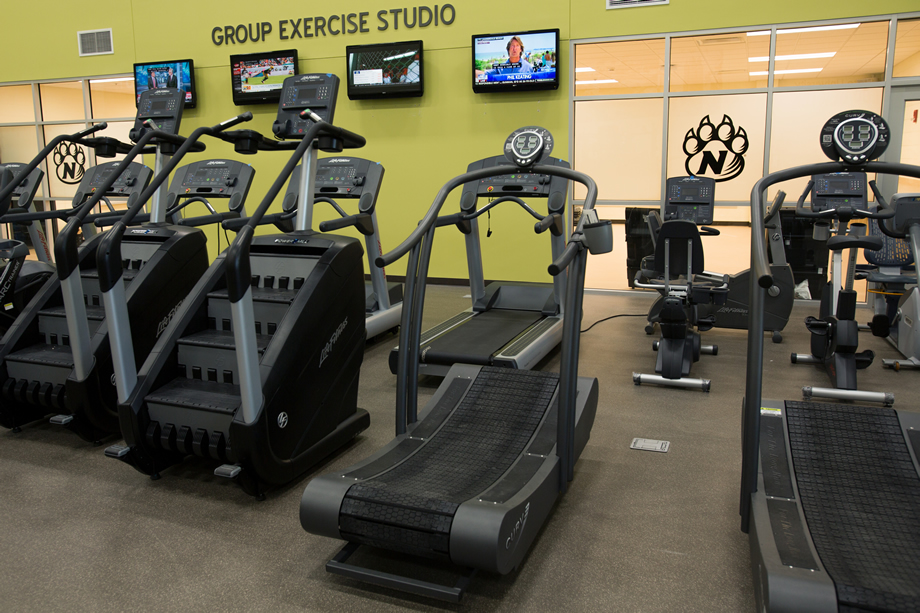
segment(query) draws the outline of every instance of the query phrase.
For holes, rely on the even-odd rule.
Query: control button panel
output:
[[[513,163],[521,167],[532,166],[551,154],[553,147],[553,138],[550,132],[544,128],[537,126],[527,126],[514,131],[506,140],[504,151],[506,158]]]
[[[672,177],[667,180],[666,189],[667,196],[661,211],[663,221],[675,219],[691,220],[698,225],[704,225],[712,223],[714,218],[714,202],[715,180],[707,177]]]
[[[890,140],[890,130],[883,118],[875,113],[867,111],[847,111],[836,115],[826,122],[821,133],[821,148],[830,159],[859,164],[863,164],[881,156],[887,148]]]

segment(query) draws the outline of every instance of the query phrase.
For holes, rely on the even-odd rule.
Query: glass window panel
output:
[[[90,162],[88,148],[74,143],[63,142],[46,158],[46,173],[48,177],[51,197],[65,199],[67,204],[58,203],[57,208],[68,208],[70,200],[76,192],[76,188]],[[85,123],[73,124],[47,125],[43,127],[46,144],[58,135],[75,133],[85,128]]]
[[[671,44],[671,57],[670,90],[674,92],[758,88],[767,86],[767,76],[751,75],[751,57],[769,56],[770,36],[749,36],[744,32],[728,34],[718,34],[688,37],[673,38]]]
[[[902,146],[900,154],[900,163],[920,165],[920,122],[917,117],[920,113],[920,100],[908,100],[905,105],[902,139]],[[907,193],[920,193],[920,179],[908,177],[899,177],[898,192]]]
[[[734,201],[748,201],[753,184],[763,175],[763,156],[765,136],[766,93],[742,94],[671,98],[668,132],[668,177],[692,175],[710,177],[717,181],[715,196],[717,202]],[[716,221],[724,219],[717,208]]]
[[[35,120],[35,116],[31,85],[0,86],[0,123],[7,123],[30,122]]]
[[[662,93],[664,80],[665,43],[664,39],[603,43],[581,44],[575,46],[576,86],[575,96],[638,93]]]
[[[899,20],[897,26],[893,71],[892,77],[899,77],[920,76],[920,19],[912,20]]]
[[[777,35],[774,86],[822,85],[884,81],[889,21],[880,22],[827,26],[828,30],[811,27],[783,30],[778,30]],[[810,57],[810,56],[834,54],[830,57]],[[767,70],[767,64],[761,62],[762,70]],[[815,71],[811,72],[787,72],[783,71]]]
[[[133,117],[136,113],[136,107],[133,86],[133,80],[130,76],[122,79],[113,79],[91,80],[90,85],[92,116],[96,118]]]
[[[769,168],[770,172],[805,164],[828,161],[820,146],[819,136],[821,129],[828,119],[839,112],[854,109],[860,109],[880,113],[883,88],[868,88],[827,91],[780,92],[774,93]],[[777,189],[781,189],[787,193],[786,203],[793,206],[807,183],[807,177],[782,183],[768,190],[768,198],[772,199]]]
[[[30,163],[38,152],[36,137],[36,131],[34,126],[11,126],[9,127],[0,127],[0,163]]]
[[[661,200],[660,162],[661,158],[663,100],[659,98],[647,99],[582,101],[575,104],[575,145],[574,164],[576,168],[592,177],[598,186],[600,200]],[[575,186],[575,199],[583,199],[587,191],[579,184]]]
[[[79,120],[85,117],[83,97],[82,81],[46,83],[40,85],[42,117],[46,121],[73,120]]]

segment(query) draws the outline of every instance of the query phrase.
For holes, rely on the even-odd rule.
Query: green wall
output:
[[[368,146],[350,153],[381,162],[387,169],[377,209],[384,249],[393,248],[415,227],[443,182],[465,170],[469,161],[500,153],[505,137],[516,127],[535,124],[548,128],[556,138],[555,156],[568,158],[569,134],[568,43],[574,39],[777,23],[916,11],[916,0],[880,0],[871,4],[847,0],[832,3],[806,3],[784,0],[755,4],[726,0],[671,0],[670,5],[606,11],[604,0],[532,0],[525,7],[475,0],[454,0],[455,20],[449,25],[378,30],[377,12],[403,6],[357,0],[336,3],[262,4],[239,0],[190,2],[163,0],[157,3],[117,0],[92,0],[74,5],[53,0],[35,0],[6,10],[7,24],[20,23],[0,37],[0,54],[4,59],[0,82],[130,73],[133,62],[193,58],[200,104],[183,116],[182,133],[188,133],[200,125],[211,125],[249,109],[256,116],[246,127],[269,133],[276,109],[270,106],[236,107],[230,97],[229,54],[296,47],[302,72],[332,72],[343,78],[345,45],[423,39],[425,48],[425,95],[421,98],[381,101],[350,101],[341,90],[334,122],[367,137]],[[562,41],[562,86],[555,92],[474,95],[470,85],[470,34],[559,27]],[[482,225],[486,278],[544,281],[550,252],[547,239],[533,235],[531,218],[510,207],[499,207],[491,217],[492,237],[487,239]],[[369,32],[287,40],[279,39],[279,20],[331,15],[366,12]],[[254,209],[285,161],[284,153],[263,152],[255,156],[237,156],[228,144],[207,142],[209,157],[241,157],[258,171],[247,207]],[[460,278],[467,276],[462,237],[453,229],[441,230],[431,266],[432,276]],[[266,42],[216,46],[211,39],[212,27],[263,22],[273,23]],[[112,27],[115,55],[79,58],[76,31]],[[333,216],[320,204],[316,221]],[[404,274],[404,262],[397,262],[388,273]],[[445,208],[456,211],[458,198],[455,194]],[[24,56],[28,61],[9,61]]]

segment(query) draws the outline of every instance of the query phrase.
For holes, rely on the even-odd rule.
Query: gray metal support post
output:
[[[88,376],[93,364],[93,358],[90,341],[90,334],[82,288],[82,281],[79,267],[76,267],[70,275],[61,281],[61,285],[72,354],[74,362],[74,370],[78,380],[83,380]]]
[[[261,375],[259,365],[258,351],[254,327],[251,323],[255,321],[251,286],[239,301],[230,305],[240,383],[242,415],[245,423],[250,424],[254,423],[262,406],[262,400]]]
[[[120,403],[125,403],[137,384],[137,376],[124,283],[124,278],[119,278],[112,288],[102,295],[106,316],[106,322],[112,354],[118,401]]]
[[[311,143],[303,155],[301,164],[300,181],[298,192],[298,205],[295,223],[295,230],[299,231],[312,230],[312,222],[314,206],[314,194],[311,188],[315,183],[315,175],[318,162],[317,148]]]

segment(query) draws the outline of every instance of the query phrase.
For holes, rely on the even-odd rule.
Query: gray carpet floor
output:
[[[744,381],[746,332],[714,329],[704,334],[705,342],[719,344],[718,356],[705,356],[692,367],[694,375],[712,379],[711,393],[632,384],[632,372],[654,372],[655,355],[641,317],[622,317],[601,323],[582,335],[580,374],[599,378],[600,400],[591,439],[578,463],[570,491],[560,501],[522,565],[508,576],[477,575],[461,605],[448,605],[327,574],[323,564],[341,548],[341,542],[304,533],[298,521],[299,498],[311,476],[355,463],[393,438],[396,377],[388,371],[387,356],[396,339],[388,337],[368,346],[361,374],[359,405],[371,413],[371,428],[298,481],[256,502],[231,482],[212,476],[213,465],[192,458],[153,481],[57,426],[36,422],[17,433],[0,431],[0,609],[7,611],[121,611],[135,609],[166,611],[430,611],[754,611],[748,540],[739,528],[740,415]],[[813,303],[796,305],[782,344],[765,343],[765,397],[797,399],[802,385],[828,385],[826,374],[816,367],[790,364],[791,351],[807,352],[808,336],[801,321],[818,308]],[[860,388],[895,392],[897,408],[916,408],[917,373],[885,371],[878,362],[859,374]],[[652,295],[588,294],[582,328],[613,314],[645,314]],[[466,288],[433,286],[426,304],[426,327],[467,307]],[[368,565],[426,576],[451,572],[399,556],[368,551],[362,561]],[[630,450],[630,442],[636,437],[670,441],[669,453]],[[873,348],[882,358],[898,355],[885,341],[863,333],[860,348]],[[420,394],[423,400],[435,391],[438,380],[424,377]],[[545,370],[558,368],[557,351],[538,367]]]

